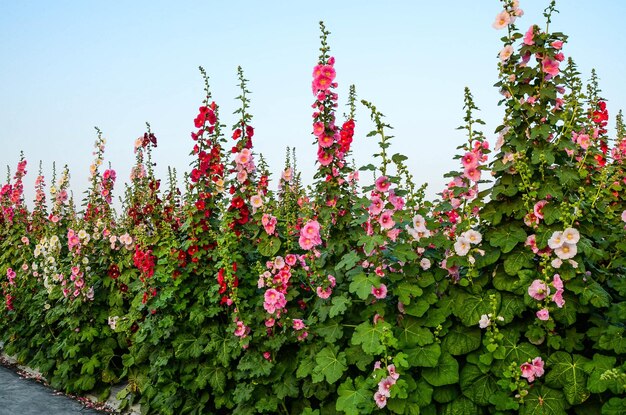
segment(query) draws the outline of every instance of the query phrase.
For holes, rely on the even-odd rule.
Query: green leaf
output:
[[[260,240],[257,246],[258,252],[262,255],[266,257],[274,257],[279,250],[281,246],[281,241],[279,238],[272,236],[263,233],[260,238]]]
[[[520,227],[512,223],[507,225],[497,228],[487,233],[487,239],[492,247],[500,247],[503,253],[509,253],[518,243],[525,242],[527,236],[524,230]]]
[[[463,395],[464,395],[478,405],[488,405],[491,397],[499,389],[494,376],[489,373],[484,373],[475,365],[468,364],[462,369],[460,376],[460,385]]]
[[[360,344],[364,352],[373,355],[379,354],[384,352],[385,348],[382,343],[382,341],[384,334],[384,330],[389,330],[391,326],[385,322],[380,322],[374,325],[372,325],[369,321],[365,321],[356,327],[352,337],[352,344],[356,345]]]
[[[514,295],[504,292],[502,295],[501,305],[497,315],[504,317],[504,324],[511,323],[509,322],[513,321],[514,317],[519,316],[526,308],[525,304],[523,299],[516,295]]]
[[[456,399],[450,403],[445,405],[442,409],[440,413],[443,415],[475,415],[481,413],[480,408],[473,402],[469,399],[465,397],[461,396]]]
[[[607,401],[602,407],[602,415],[626,415],[626,398],[613,397]]]
[[[359,376],[356,379],[356,388],[354,385],[353,381],[350,377],[340,385],[337,391],[338,397],[336,403],[336,410],[341,411],[349,415],[358,415],[366,412],[362,410],[364,405],[373,402],[372,393],[367,386],[363,378]]]
[[[351,250],[343,256],[341,260],[337,264],[335,267],[336,272],[342,269],[349,270],[353,268],[360,259],[359,254],[355,250]]]
[[[590,394],[586,387],[587,383],[587,376],[583,368],[589,360],[583,356],[577,355],[571,355],[568,353],[559,351],[552,354],[547,360],[546,366],[550,368],[546,376],[545,382],[549,386],[557,388],[562,387],[568,402],[572,405],[580,404],[589,398]]]
[[[455,356],[458,355],[464,355],[470,353],[470,352],[479,348],[481,343],[481,332],[479,328],[468,328],[460,325],[456,325],[451,328],[442,341],[442,349]]]
[[[207,379],[209,384],[213,390],[214,394],[221,394],[225,392],[226,384],[226,369],[219,367],[214,367],[209,370]]]
[[[322,325],[315,326],[315,330],[317,334],[323,337],[325,342],[329,343],[333,343],[339,339],[343,336],[343,325],[338,322],[333,320],[329,320]]]
[[[329,311],[329,316],[332,318],[340,314],[342,314],[348,309],[346,308],[352,304],[351,300],[345,295],[337,296],[333,297],[332,301],[332,305]]]
[[[566,415],[564,404],[565,402],[563,394],[559,391],[543,386],[536,385],[536,387],[532,388],[529,393],[524,399],[524,403],[520,410],[520,415]]]
[[[500,249],[487,249],[484,255],[475,255],[475,261],[474,268],[480,269],[496,263],[500,257],[501,253]]]
[[[419,346],[415,348],[405,350],[408,356],[408,361],[411,366],[418,367],[433,367],[437,366],[439,359],[441,355],[441,347],[439,343],[434,343],[429,345],[423,346]]]
[[[496,308],[499,308],[501,299],[500,293],[494,290],[491,290],[477,294],[471,294],[457,289],[453,294],[454,303],[453,314],[459,318],[463,324],[469,327],[473,327],[477,326],[480,319],[483,314],[488,314],[492,312],[492,307],[490,295],[495,295],[496,299]]]
[[[434,339],[434,336],[430,330],[420,324],[419,320],[410,316],[406,316],[400,323],[399,327],[401,330],[397,336],[397,337],[400,342],[400,348],[409,348],[417,345],[422,346],[433,343]]]
[[[420,287],[413,283],[406,281],[404,281],[397,286],[393,291],[398,297],[399,301],[405,305],[409,305],[411,303],[411,299],[422,295],[423,291]]]
[[[525,249],[521,249],[508,255],[504,261],[504,269],[507,274],[512,276],[516,276],[518,272],[523,268],[532,268],[534,264],[533,260],[535,255],[531,252]]]
[[[316,365],[313,372],[313,381],[316,383],[320,382],[325,378],[328,383],[332,384],[339,380],[347,368],[346,361],[346,356],[344,352],[339,352],[337,346],[333,345],[329,345],[320,351],[315,358]]]
[[[349,286],[349,291],[356,294],[360,299],[364,300],[371,294],[372,286],[377,282],[372,276],[368,276],[364,273],[359,273],[353,277],[352,281]]]
[[[551,202],[549,202],[542,208],[542,212],[544,217],[544,221],[548,226],[560,220],[562,213],[558,206]]]
[[[425,380],[433,386],[441,386],[453,384],[459,382],[459,366],[457,360],[449,354],[442,354],[436,367],[423,369],[422,374]]]

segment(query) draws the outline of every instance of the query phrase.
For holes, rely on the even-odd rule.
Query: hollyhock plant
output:
[[[534,280],[531,284],[528,289],[528,294],[534,299],[540,301],[546,298],[550,293],[550,289],[547,284],[543,281],[539,280]]]

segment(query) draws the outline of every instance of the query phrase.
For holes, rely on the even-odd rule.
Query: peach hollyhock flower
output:
[[[577,253],[577,247],[575,244],[571,244],[564,242],[560,247],[555,249],[554,251],[555,253],[560,259],[564,260],[573,258]]]
[[[469,252],[470,246],[470,241],[466,238],[462,236],[459,236],[454,244],[454,248],[457,255],[461,256],[465,256]]]
[[[254,208],[258,208],[262,206],[263,204],[263,200],[261,196],[257,194],[258,195],[255,195],[251,196],[250,201],[251,206]]]
[[[548,309],[544,308],[543,308],[538,311],[537,311],[536,315],[539,320],[545,321],[549,320],[549,313]]]
[[[502,63],[506,62],[512,55],[514,50],[512,46],[513,45],[507,45],[499,52],[499,57]]]
[[[375,182],[375,186],[377,191],[383,193],[387,192],[390,188],[391,184],[386,176],[380,176]]]
[[[528,289],[528,294],[534,299],[540,301],[546,298],[550,293],[550,289],[548,285],[543,281],[537,279],[532,282]]]
[[[558,75],[559,71],[559,66],[560,62],[556,59],[544,58],[542,61],[542,69],[545,73],[549,75],[554,76]]]
[[[380,216],[378,220],[379,223],[382,229],[389,229],[393,227],[395,223],[393,219],[393,211],[389,210],[385,210]]]
[[[378,287],[372,286],[371,292],[374,297],[378,299],[382,299],[386,298],[387,292],[387,288],[385,284],[381,284],[380,287]]]
[[[576,244],[580,239],[580,235],[578,231],[574,228],[568,228],[563,231],[563,240],[567,243],[572,244]]]
[[[587,150],[591,143],[591,140],[588,134],[579,134],[576,138],[577,145],[578,143],[582,149]]]
[[[523,43],[530,46],[535,44],[534,39],[534,31],[535,25],[531,25],[525,34],[523,38]]]
[[[555,249],[560,248],[563,244],[565,242],[563,237],[563,233],[559,231],[555,231],[552,235],[548,241],[548,245],[551,249]]]
[[[492,25],[492,27],[499,30],[504,28],[513,22],[514,18],[505,10],[501,11],[496,17],[494,22]]]

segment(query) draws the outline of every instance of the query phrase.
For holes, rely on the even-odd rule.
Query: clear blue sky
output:
[[[285,146],[296,146],[305,182],[312,179],[314,163],[311,129],[311,70],[318,56],[319,38],[318,21],[323,19],[331,33],[330,41],[338,75],[340,102],[345,103],[349,84],[355,83],[359,97],[374,102],[396,129],[392,150],[406,154],[417,183],[429,182],[429,196],[441,191],[444,173],[455,167],[455,148],[466,138],[454,128],[461,124],[463,88],[469,85],[486,123],[484,131],[493,145],[494,131],[502,116],[495,87],[501,33],[490,27],[502,4],[495,0],[465,1],[390,1],[350,0],[336,2],[258,1],[70,1],[0,0],[0,169],[9,164],[13,172],[22,149],[30,163],[26,194],[30,200],[39,160],[43,160],[48,184],[53,163],[70,165],[74,195],[79,196],[86,186],[96,125],[101,128],[107,140],[107,157],[121,180],[128,178],[133,159],[133,140],[144,132],[144,122],[149,121],[160,142],[155,155],[158,175],[164,179],[168,164],[182,171],[188,167],[193,120],[203,97],[202,82],[197,67],[203,65],[211,77],[213,96],[222,109],[222,119],[230,128],[235,118],[230,115],[236,108],[236,67],[241,64],[250,83],[256,151],[264,154],[275,176],[283,167]],[[624,54],[626,1],[560,0],[552,28],[571,36],[563,52],[574,58],[585,78],[596,67],[613,123],[618,109],[626,107],[626,58]],[[372,128],[366,111],[358,110],[354,157],[359,165],[368,164],[375,144],[364,136]],[[522,0],[520,6],[527,14],[517,22],[523,31],[534,22],[543,26],[542,12],[548,0]],[[116,196],[124,192],[118,180]],[[0,183],[4,183],[5,171],[0,171]]]

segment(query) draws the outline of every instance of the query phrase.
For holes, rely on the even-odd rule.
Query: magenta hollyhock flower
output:
[[[545,321],[549,320],[549,313],[548,309],[544,308],[543,308],[536,312],[536,315],[539,320]]]
[[[390,188],[391,184],[386,176],[380,176],[375,182],[375,186],[377,191],[383,193],[387,192]]]
[[[550,289],[547,284],[543,281],[537,279],[532,282],[528,289],[528,294],[536,300],[540,301],[546,298],[550,293]]]
[[[325,126],[323,122],[315,122],[313,125],[313,133],[316,137],[320,137],[323,135],[324,135],[325,130]]]
[[[554,76],[558,75],[559,71],[559,66],[560,62],[556,59],[544,58],[542,61],[542,69],[545,73],[549,75]]]
[[[332,79],[329,78],[322,75],[321,75],[316,78],[314,78],[313,83],[313,87],[314,91],[316,90],[321,91],[325,91],[329,89],[332,85]]]
[[[333,155],[324,151],[323,147],[320,146],[319,150],[318,151],[318,162],[323,166],[328,166],[333,160]]]
[[[378,287],[372,286],[371,294],[375,296],[374,297],[378,299],[382,299],[386,298],[387,292],[387,288],[385,284],[381,284],[380,287]]]
[[[386,396],[378,392],[377,391],[374,395],[374,399],[377,406],[381,409],[385,407],[386,406],[387,398]]]
[[[534,31],[535,25],[531,25],[525,34],[523,38],[523,43],[526,45],[534,45]]]
[[[297,256],[293,254],[287,254],[285,257],[285,261],[289,266],[293,266],[295,265],[297,260]]]
[[[379,223],[382,229],[389,229],[393,227],[395,223],[393,219],[393,211],[389,210],[385,210],[380,216],[378,220]]]

